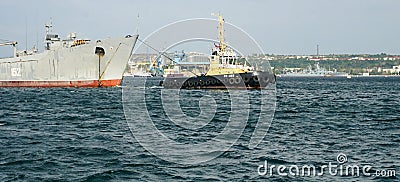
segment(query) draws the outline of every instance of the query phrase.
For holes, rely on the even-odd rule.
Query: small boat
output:
[[[224,41],[223,35],[224,31],[223,27],[224,21],[221,15],[218,14],[219,45],[214,44],[211,55],[209,57],[210,67],[206,74],[203,74],[199,76],[186,77],[182,76],[167,76],[164,80],[160,82],[160,86],[166,89],[238,89],[260,89],[265,87],[270,83],[275,83],[276,78],[272,71],[256,71],[253,67],[248,65],[246,58],[237,55]]]

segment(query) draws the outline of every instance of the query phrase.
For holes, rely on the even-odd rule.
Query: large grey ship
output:
[[[339,72],[335,70],[334,71],[330,70],[326,70],[325,68],[321,68],[319,65],[319,62],[316,62],[314,66],[315,66],[315,69],[312,68],[312,66],[310,66],[306,69],[304,69],[300,71],[289,71],[285,70],[283,74],[279,75],[282,77],[346,77],[348,74],[344,72]]]
[[[138,37],[138,35],[129,35],[116,38],[109,38],[101,40],[93,41],[86,39],[81,39],[77,38],[76,33],[70,33],[66,39],[62,40],[58,35],[51,32],[52,26],[52,22],[45,24],[46,34],[44,44],[45,50],[39,54],[37,50],[27,51],[16,51],[16,42],[3,43],[3,45],[12,45],[14,48],[14,54],[12,58],[0,58],[0,87],[107,87],[120,85],[124,71]]]

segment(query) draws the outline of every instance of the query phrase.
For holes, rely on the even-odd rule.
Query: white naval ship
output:
[[[138,37],[138,35],[133,36],[129,35],[123,37],[102,39],[104,40],[91,41],[87,39],[81,39],[77,38],[76,33],[70,33],[64,41],[56,34],[51,34],[52,25],[51,21],[45,25],[46,33],[44,44],[45,50],[39,54],[37,50],[29,51],[17,51],[16,46],[17,42],[7,42],[0,45],[12,45],[14,48],[14,54],[12,58],[0,58],[0,87],[101,87],[120,86],[124,71]]]

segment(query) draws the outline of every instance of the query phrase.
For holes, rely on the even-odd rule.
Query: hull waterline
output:
[[[116,79],[114,80],[101,80],[100,82],[97,80],[87,80],[67,81],[0,81],[0,87],[44,87],[48,88],[53,87],[112,87],[119,86],[121,83],[121,79]]]
[[[257,72],[257,74],[251,73],[246,73],[223,75],[204,76],[190,77],[175,77],[167,78],[163,81],[160,82],[160,86],[162,86],[166,89],[249,89],[247,90],[254,89],[261,89],[265,87],[271,83],[275,83],[275,79],[276,79],[274,75],[261,72]]]

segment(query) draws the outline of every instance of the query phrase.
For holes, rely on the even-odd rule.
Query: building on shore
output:
[[[383,72],[388,74],[392,74],[399,75],[400,73],[400,65],[396,66],[394,66],[390,69],[382,69]]]

